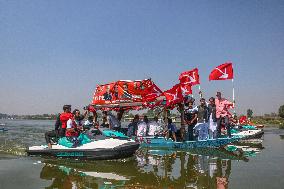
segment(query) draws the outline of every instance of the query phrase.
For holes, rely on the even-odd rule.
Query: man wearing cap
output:
[[[229,123],[229,118],[231,115],[229,111],[229,109],[233,108],[233,103],[232,103],[226,99],[221,97],[221,92],[217,92],[216,95],[217,98],[215,100],[216,109],[217,127],[217,137],[219,138],[221,135],[221,125],[222,119],[224,119],[225,127],[227,130],[227,136],[230,137],[231,137],[231,131]]]

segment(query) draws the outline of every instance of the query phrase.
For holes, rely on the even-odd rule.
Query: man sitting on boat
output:
[[[84,122],[83,126],[83,130],[88,130],[94,127],[95,123],[94,121],[94,117],[92,116],[88,116],[88,119]]]
[[[66,136],[65,135],[66,127],[68,119],[72,118],[74,116],[71,113],[71,105],[64,105],[63,108],[63,113],[59,114],[57,117],[55,124],[55,130],[49,131],[45,133],[45,138],[48,145],[48,148],[52,148],[51,141],[52,138],[57,138]]]
[[[85,135],[81,135],[80,134],[83,130],[83,120],[86,115],[87,115],[87,110],[84,115],[84,116],[79,113],[81,112],[77,109],[76,109],[72,112],[74,116],[67,121],[66,133],[66,137],[68,141],[72,143],[72,147],[76,147],[80,145],[85,138],[88,142],[89,141],[91,140]]]
[[[163,129],[161,125],[158,121],[158,117],[156,116],[155,116],[153,121],[150,121],[148,125],[149,125],[148,134],[150,136],[158,136],[162,135],[163,131]]]
[[[83,117],[88,117],[86,121],[84,122],[83,126],[83,130],[88,130],[92,128],[98,124],[97,121],[97,113],[94,107],[90,105],[87,106],[83,108],[86,112],[85,111],[85,116]],[[92,113],[92,115],[89,114]]]
[[[139,120],[139,116],[140,115],[136,114],[133,119],[131,123],[128,125],[127,136],[130,137],[136,135],[137,131],[137,127]]]
[[[103,114],[104,119],[106,120],[105,125],[108,125],[110,130],[114,130],[119,131],[121,127],[120,121],[110,112],[104,111]]]
[[[135,134],[139,137],[142,137],[147,136],[148,124],[149,121],[148,120],[147,116],[144,116],[143,121],[138,122],[137,127],[137,134]]]
[[[77,109],[76,109],[71,113],[73,113],[73,117],[68,120],[67,123],[66,132],[65,136],[68,137],[78,137],[80,132],[79,131],[83,129],[83,119],[81,115],[79,110]]]

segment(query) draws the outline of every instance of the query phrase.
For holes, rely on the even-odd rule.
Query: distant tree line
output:
[[[55,120],[57,115],[58,114],[43,114],[27,115],[11,115],[0,113],[0,119],[21,119],[38,120]]]

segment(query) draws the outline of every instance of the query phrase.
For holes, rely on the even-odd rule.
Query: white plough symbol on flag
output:
[[[196,82],[195,72],[192,72],[192,76],[193,75],[192,77],[190,74],[183,75],[189,77],[190,82],[189,80],[189,82],[185,82],[184,84],[188,84]]]
[[[217,69],[222,75],[218,78],[227,79],[229,75],[227,74],[226,69],[226,67],[224,72],[218,68],[214,68]]]

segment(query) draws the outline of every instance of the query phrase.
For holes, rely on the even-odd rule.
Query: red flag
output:
[[[166,106],[171,106],[175,104],[179,103],[183,101],[183,97],[181,89],[180,84],[176,84],[176,85],[172,87],[172,88],[168,90],[163,92],[163,93],[166,98]]]
[[[228,63],[225,63],[216,67],[210,74],[209,77],[209,81],[214,80],[222,80],[233,79],[233,67],[231,62],[226,62]]]
[[[190,85],[180,85],[181,91],[183,96],[186,96],[192,94],[192,90]]]
[[[247,122],[247,117],[245,116],[241,116],[239,119],[239,123],[242,124],[246,124]]]
[[[193,86],[199,84],[200,84],[199,79],[198,69],[196,68],[195,68],[192,70],[181,73],[179,77],[180,83],[180,84],[184,85],[188,85]]]
[[[159,88],[155,83],[150,80],[152,79],[146,79],[148,80],[144,80],[143,84],[145,88],[143,92],[142,94],[141,92],[141,94],[143,101],[147,102],[154,101],[155,101],[157,97],[159,97],[162,93],[162,92]]]

